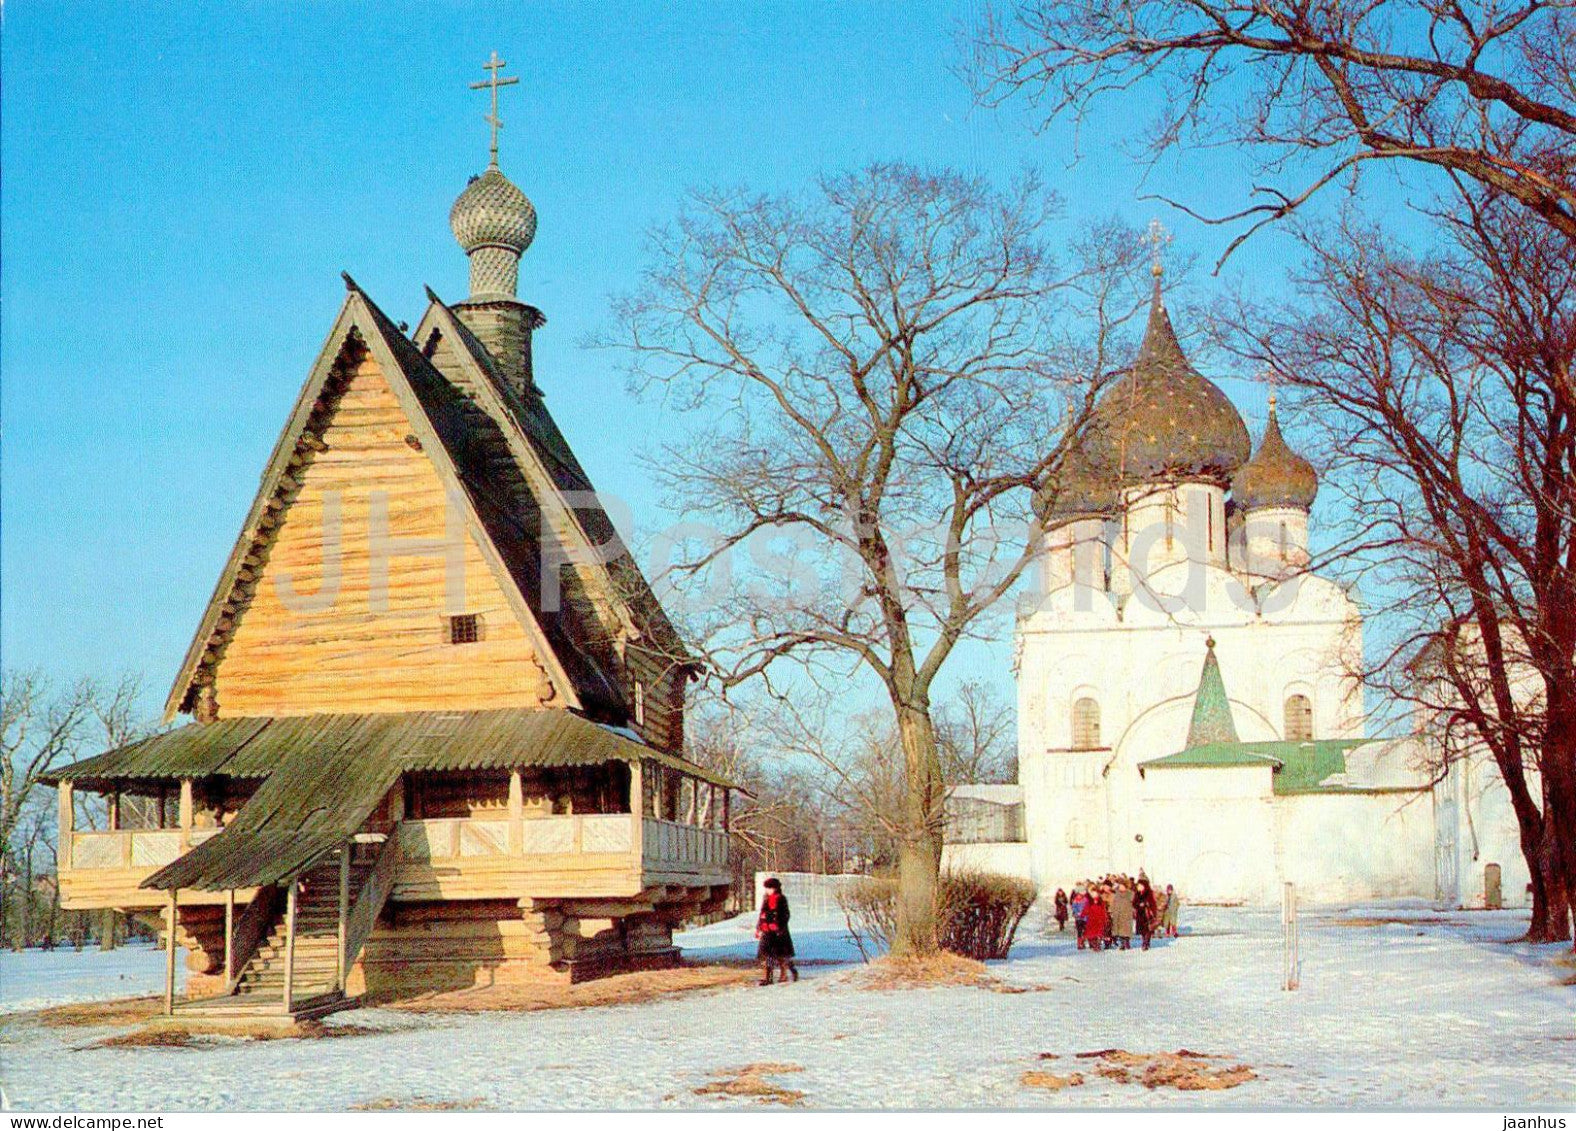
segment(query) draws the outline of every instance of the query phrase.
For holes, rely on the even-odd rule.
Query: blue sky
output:
[[[3,47],[4,299],[0,338],[5,433],[0,491],[0,647],[6,667],[38,667],[57,677],[144,672],[150,707],[162,698],[254,492],[266,456],[344,295],[338,272],[348,269],[393,318],[416,321],[426,283],[451,300],[463,297],[467,266],[446,225],[450,202],[486,161],[485,97],[466,88],[495,48],[522,82],[505,92],[502,167],[536,203],[541,227],[521,267],[521,297],[543,308],[550,322],[537,336],[537,374],[557,418],[599,487],[630,501],[644,526],[664,521],[634,459],[649,438],[683,425],[659,404],[631,402],[614,358],[582,349],[586,335],[607,324],[608,296],[635,283],[645,229],[672,216],[686,186],[713,181],[792,190],[824,171],[895,158],[1005,178],[1031,162],[1068,198],[1070,221],[1116,214],[1138,224],[1165,210],[1141,199],[1143,167],[1106,139],[1138,124],[1131,110],[1087,125],[1081,161],[1067,129],[1036,135],[1020,113],[972,109],[955,36],[979,15],[979,3],[575,4],[51,4],[21,0],[6,5]],[[1240,155],[1218,152],[1155,173],[1150,184],[1207,209],[1235,204],[1248,173]],[[1230,276],[1272,287],[1286,244],[1271,236],[1233,261]],[[1227,235],[1166,213],[1180,247],[1212,262]],[[963,656],[967,672],[1008,681],[1006,640]],[[1255,429],[1262,418],[1262,391],[1235,381],[1227,385]]]

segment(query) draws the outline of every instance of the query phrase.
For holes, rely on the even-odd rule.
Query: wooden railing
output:
[[[349,971],[373,931],[377,918],[394,886],[401,849],[398,839],[391,835],[381,845],[373,867],[351,909],[345,927],[345,941],[341,969],[342,976]]]
[[[507,818],[444,818],[401,821],[397,835],[401,856],[414,861],[449,860],[465,858],[559,856],[569,854],[627,854],[633,851],[632,823],[630,814],[590,814],[526,819],[512,822]]]
[[[277,917],[280,889],[272,884],[259,887],[251,902],[235,923],[230,944],[232,948],[231,975],[223,993],[233,994],[247,965],[267,936]]]
[[[706,828],[647,817],[642,820],[643,856],[648,861],[698,868],[725,867],[728,860],[728,833],[723,830]]]
[[[181,856],[186,849],[182,844],[192,848],[222,831],[216,828],[202,828],[183,833],[181,829],[127,829],[112,831],[85,831],[72,833],[68,867],[77,870],[97,870],[163,867]]]

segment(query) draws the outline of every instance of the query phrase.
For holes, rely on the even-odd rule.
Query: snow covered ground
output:
[[[0,952],[0,1015],[71,1003],[164,993],[165,952],[147,944],[135,944],[104,953],[96,948],[78,951],[68,948],[22,953]],[[177,963],[178,985],[185,983],[185,951],[180,952]]]
[[[993,971],[1023,994],[964,987],[870,993],[847,984],[847,966],[808,965],[798,985],[727,990],[637,1005],[521,1014],[423,1015],[368,1009],[330,1019],[376,1032],[356,1039],[216,1043],[197,1048],[84,1048],[106,1031],[45,1029],[22,1015],[0,1027],[0,1082],[15,1108],[71,1110],[334,1109],[375,1101],[442,1101],[493,1108],[707,1108],[751,1104],[693,1094],[717,1070],[762,1060],[801,1065],[805,1071],[776,1078],[812,1107],[1383,1107],[1572,1108],[1576,1097],[1576,988],[1557,985],[1556,949],[1506,946],[1524,922],[1514,913],[1443,915],[1393,905],[1309,912],[1302,935],[1302,990],[1281,991],[1280,926],[1273,911],[1189,908],[1191,935],[1144,953],[1077,954],[1066,936],[1046,936],[1029,922],[1013,959]],[[1024,1070],[1089,1071],[1070,1054],[1114,1047],[1145,1053],[1189,1048],[1251,1064],[1260,1077],[1231,1091],[1182,1093],[1102,1080],[1056,1094],[1023,1087]],[[49,998],[113,996],[158,989],[159,954],[128,949],[115,952],[0,957],[0,996],[8,1007]],[[736,920],[689,932],[680,940],[693,959],[751,954],[750,923]],[[796,916],[796,942],[807,958],[851,959],[840,923]],[[1401,921],[1340,925],[1353,918]]]

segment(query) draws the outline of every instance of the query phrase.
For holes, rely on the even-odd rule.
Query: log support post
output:
[[[523,784],[521,772],[516,768],[510,774],[508,798],[508,855],[517,857],[523,855]]]
[[[296,925],[299,880],[293,878],[288,886],[285,928],[285,956],[283,998],[283,1011],[289,1014],[293,1002],[294,990],[294,968]]]
[[[227,989],[232,986],[234,975],[234,930],[235,890],[229,888],[226,892],[225,915],[224,967],[225,985]]]
[[[107,827],[109,831],[119,831],[120,825],[120,813],[121,795],[119,790],[114,790],[109,794],[107,804]]]
[[[74,830],[74,791],[71,781],[61,781],[58,788],[58,827],[57,850],[64,869],[71,868],[71,843]]]
[[[194,815],[193,796],[193,783],[191,778],[182,778],[180,784],[179,811],[180,849],[183,854],[190,849]]]
[[[348,974],[347,967],[347,932],[350,890],[350,867],[354,841],[347,841],[342,847],[340,856],[337,932],[336,989],[342,994],[345,990]]]
[[[164,1012],[165,1016],[173,1016],[175,986],[177,911],[178,891],[172,888],[169,893],[169,897],[166,914],[166,946]]]
[[[629,795],[632,826],[631,842],[637,875],[643,870],[643,831],[642,826],[644,802],[643,771],[643,763],[637,760],[630,763],[630,780]]]

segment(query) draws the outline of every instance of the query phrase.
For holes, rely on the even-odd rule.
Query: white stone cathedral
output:
[[[1275,902],[1288,880],[1311,902],[1418,896],[1451,906],[1525,902],[1526,874],[1503,787],[1493,773],[1454,773],[1436,788],[1418,741],[1367,739],[1363,689],[1355,671],[1362,653],[1363,611],[1343,585],[1308,571],[1308,518],[1318,487],[1316,471],[1281,437],[1274,400],[1256,452],[1240,414],[1223,392],[1188,363],[1165,307],[1159,270],[1143,344],[1130,371],[1101,398],[1086,438],[1066,462],[1044,510],[1048,531],[1040,588],[1021,608],[1014,643],[1018,692],[1019,784],[958,788],[949,800],[947,864],[1030,876],[1047,893],[1108,872],[1146,873],[1198,902]]]

